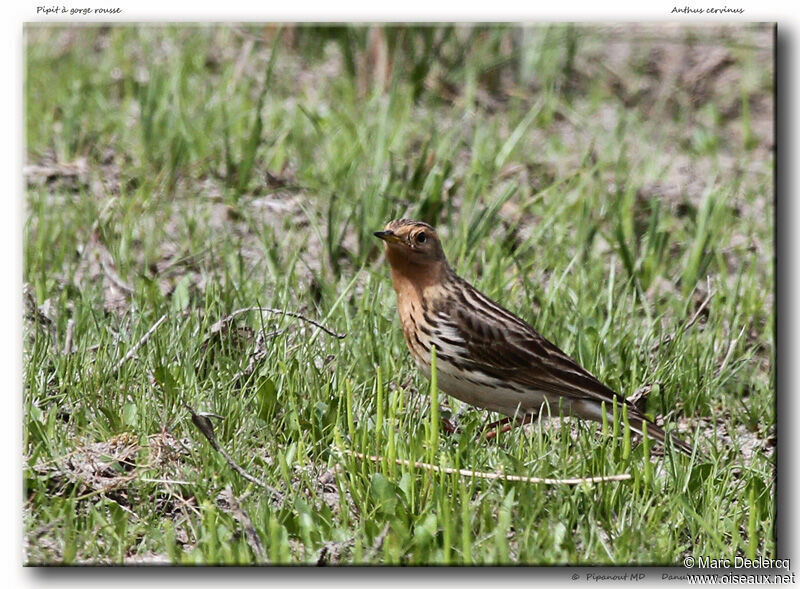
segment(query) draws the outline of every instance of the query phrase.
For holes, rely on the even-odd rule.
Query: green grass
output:
[[[25,36],[26,210],[24,224],[24,279],[30,293],[24,344],[24,526],[28,564],[168,562],[179,564],[237,563],[526,564],[680,564],[684,555],[775,557],[772,68],[769,27],[699,27],[665,33],[641,25],[626,31],[581,26],[382,28],[215,26],[28,27]],[[438,420],[460,409],[418,374],[402,342],[386,261],[372,232],[399,216],[419,217],[439,227],[449,259],[460,274],[522,316],[606,383],[627,395],[649,384],[646,412],[684,430],[706,457],[650,456],[615,423],[595,424],[546,419],[486,442],[476,441],[491,416],[473,409],[460,413],[458,433],[445,434]],[[466,469],[542,477],[582,477],[630,472],[632,480],[588,485],[535,485],[438,473],[394,462],[395,458]],[[236,473],[195,427],[184,405],[223,417],[214,421],[216,438],[234,461],[283,495],[281,501]],[[222,330],[211,327],[234,310],[256,305],[297,312],[347,336],[339,340],[296,318],[275,314],[244,313]],[[164,314],[168,317],[129,359],[123,358]],[[387,76],[376,75],[380,47],[391,58]],[[692,326],[682,329],[709,293],[714,295]],[[348,451],[384,457],[373,463]],[[220,495],[229,488],[238,507]]]

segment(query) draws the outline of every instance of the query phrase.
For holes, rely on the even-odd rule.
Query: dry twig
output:
[[[194,409],[184,402],[184,407],[190,412],[192,421],[195,426],[206,438],[214,449],[219,452],[230,466],[234,470],[247,480],[267,490],[277,502],[284,502],[284,497],[281,492],[248,473],[247,471],[235,462],[218,442],[216,438],[210,416],[221,420],[223,417],[209,413],[196,413]]]
[[[141,346],[149,340],[161,324],[167,319],[168,314],[164,313],[156,322],[128,352],[115,366],[113,369],[112,374],[116,374],[125,363],[133,357]]]
[[[245,537],[259,563],[269,563],[264,546],[254,527],[251,519],[241,506],[240,501],[234,496],[232,488],[229,484],[219,495],[218,502],[224,510],[230,511],[234,519],[242,526]]]
[[[253,311],[265,312],[293,317],[300,319],[317,327],[326,333],[339,339],[345,338],[347,334],[341,334],[333,331],[316,321],[308,318],[299,313],[285,310],[258,306],[254,306],[236,310],[214,324],[211,328],[211,332],[215,333],[221,330],[231,321],[240,314]]]

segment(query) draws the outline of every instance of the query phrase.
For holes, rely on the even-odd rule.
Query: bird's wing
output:
[[[517,390],[522,393],[533,390],[583,402],[573,404],[586,410],[586,404],[595,408],[582,416],[597,419],[596,410],[603,401],[610,405],[615,399],[620,406],[626,405],[630,427],[641,434],[645,428],[650,437],[664,444],[669,440],[679,450],[688,455],[693,453],[692,447],[653,424],[621,395],[603,384],[560,349],[536,332],[534,328],[512,313],[498,305],[462,280],[461,287],[456,289],[447,309],[439,309],[435,314],[436,329],[445,355],[462,369],[481,373],[502,382],[504,387]]]
[[[445,322],[444,327],[458,337],[468,353],[460,357],[464,367],[510,383],[522,391],[529,389],[561,395],[569,398],[611,403],[615,397],[618,403],[630,405],[622,396],[603,384],[560,349],[536,332],[531,326],[509,311],[501,307],[464,282],[457,295],[459,299],[446,313],[439,314],[438,318]]]

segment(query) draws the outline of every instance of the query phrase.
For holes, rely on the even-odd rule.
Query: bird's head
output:
[[[406,219],[400,219],[388,223],[382,231],[375,232],[374,235],[384,241],[387,256],[393,267],[405,264],[415,266],[438,265],[447,261],[439,238],[435,229],[427,223]]]

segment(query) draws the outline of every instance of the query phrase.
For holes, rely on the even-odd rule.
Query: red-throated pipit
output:
[[[404,336],[409,349],[420,370],[430,379],[431,349],[435,345],[437,361],[437,381],[439,389],[468,404],[503,414],[519,421],[537,417],[545,402],[554,410],[562,409],[566,414],[601,421],[603,404],[610,419],[614,400],[619,407],[626,406],[629,426],[640,435],[645,427],[650,438],[666,444],[667,434],[646,418],[622,396],[603,384],[560,349],[543,337],[529,324],[491,300],[454,273],[447,261],[435,228],[423,222],[401,219],[390,223],[375,235],[383,240],[391,271]],[[684,453],[692,454],[692,447],[672,436],[671,443]]]

